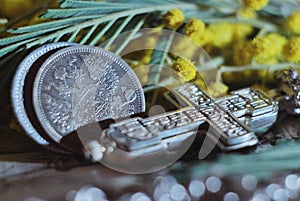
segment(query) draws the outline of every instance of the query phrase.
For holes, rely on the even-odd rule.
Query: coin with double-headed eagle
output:
[[[54,141],[59,142],[68,134],[85,125],[105,119],[118,119],[123,117],[127,117],[133,114],[145,111],[145,101],[141,84],[132,69],[124,61],[114,54],[99,47],[77,45],[77,46],[68,47],[58,51],[51,55],[41,66],[34,80],[33,95],[33,105],[40,123],[43,128]]]

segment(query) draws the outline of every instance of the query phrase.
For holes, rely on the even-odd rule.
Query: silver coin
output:
[[[20,124],[23,128],[26,133],[35,141],[40,144],[56,150],[57,151],[62,151],[57,147],[55,145],[50,143],[46,136],[44,136],[40,133],[37,130],[34,126],[30,118],[29,119],[30,114],[28,114],[26,110],[27,106],[25,105],[25,101],[26,97],[24,96],[29,96],[30,101],[31,94],[24,94],[24,87],[26,78],[34,65],[36,65],[36,62],[42,58],[45,54],[63,47],[75,45],[74,43],[60,42],[56,42],[58,43],[53,43],[44,45],[38,48],[33,51],[23,59],[15,73],[14,78],[12,84],[11,96],[13,108],[16,116]],[[32,88],[32,83],[31,86],[27,86]]]
[[[132,69],[122,60],[114,54],[99,47],[85,46],[74,46],[60,50],[49,57],[42,65],[38,72],[34,82],[33,101],[35,110],[42,126],[48,134],[57,142],[61,142],[62,138],[82,126],[102,120],[107,119],[116,119],[145,111],[145,101],[141,84]]]

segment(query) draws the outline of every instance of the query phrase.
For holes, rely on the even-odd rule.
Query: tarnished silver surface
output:
[[[34,140],[38,143],[44,145],[48,146],[49,142],[37,132],[36,128],[32,124],[25,109],[26,107],[24,104],[25,95],[30,96],[30,94],[24,94],[24,86],[26,77],[29,71],[37,60],[47,53],[53,50],[64,47],[74,45],[74,43],[59,42],[57,43],[53,43],[44,45],[36,49],[23,59],[18,68],[14,76],[12,87],[11,95],[12,99],[12,103],[16,117],[17,117],[19,122],[27,134]]]
[[[106,119],[111,118],[115,119],[128,116],[135,113],[143,112],[145,108],[145,102],[142,88],[138,79],[133,71],[125,62],[115,55],[101,48],[89,46],[76,46],[65,48],[50,56],[42,65],[37,75],[34,83],[33,100],[35,109],[39,120],[45,130],[56,142],[60,142],[63,137],[69,133],[84,125]]]

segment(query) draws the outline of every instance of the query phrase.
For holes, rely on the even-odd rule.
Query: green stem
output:
[[[85,36],[80,42],[80,44],[85,44],[90,37],[96,29],[97,28],[99,24],[97,24],[93,25],[93,26]]]
[[[25,40],[14,44],[1,49],[0,50],[0,57],[4,56],[6,54],[13,51],[18,48],[24,49],[23,48],[23,46],[30,42],[34,40],[35,39],[27,39],[29,40]]]
[[[145,19],[149,16],[148,15],[144,16],[142,20],[141,19],[130,33],[123,43],[121,45],[115,52],[115,54],[119,55],[121,52],[133,38],[135,35],[140,29],[143,25],[145,21]]]
[[[125,27],[131,20],[134,16],[135,15],[129,15],[122,23],[120,27],[119,25],[119,28],[114,32],[113,36],[109,39],[104,48],[107,49],[108,49],[115,40],[119,35]]]
[[[115,23],[116,19],[115,19],[113,20],[112,20],[106,25],[105,26],[102,30],[102,31],[97,34],[97,36],[95,36],[93,40],[88,44],[91,45],[95,45],[104,35],[109,28]]]
[[[68,42],[70,42],[74,41],[80,30],[79,29],[75,31],[74,30],[73,34],[69,37]]]

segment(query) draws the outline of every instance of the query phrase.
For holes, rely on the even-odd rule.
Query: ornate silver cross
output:
[[[179,87],[173,88],[167,96],[171,102],[176,100],[182,103],[185,103],[186,107],[177,110],[146,118],[137,117],[124,120],[111,124],[109,128],[103,132],[105,137],[111,144],[117,148],[133,153],[140,154],[147,154],[151,153],[182,142],[189,137],[196,134],[199,126],[205,122],[209,123],[209,131],[206,136],[210,138],[224,151],[229,151],[243,148],[257,144],[258,140],[255,134],[263,132],[271,126],[276,121],[278,109],[276,102],[258,90],[248,88],[232,92],[228,97],[214,100],[206,93],[193,84],[186,84]]]

